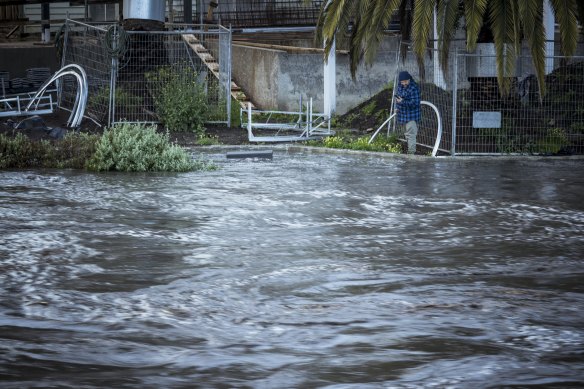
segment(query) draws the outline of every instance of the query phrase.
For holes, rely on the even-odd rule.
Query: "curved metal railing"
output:
[[[438,124],[436,140],[434,144],[431,156],[435,157],[438,151],[442,136],[442,125],[441,116],[439,111],[437,107],[433,104],[427,101],[421,101],[420,103],[423,105],[427,105],[433,109],[436,115]],[[379,127],[373,134],[368,142],[369,144],[373,141],[380,131],[383,128],[395,117],[396,113],[392,113],[386,121],[383,122]]]

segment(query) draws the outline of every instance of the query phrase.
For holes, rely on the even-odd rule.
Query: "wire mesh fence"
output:
[[[550,70],[545,77],[546,93],[540,97],[536,76],[534,75],[531,57],[519,57],[515,73],[508,78],[511,84],[510,92],[502,95],[494,71],[496,57],[484,55],[480,56],[459,53],[454,61],[457,70],[456,95],[456,134],[452,154],[498,154],[502,153],[533,154],[584,154],[584,57],[547,57],[546,61]]]
[[[509,93],[501,93],[496,76],[496,59],[494,55],[470,54],[454,50],[449,55],[448,68],[445,73],[439,65],[436,50],[430,50],[421,68],[414,59],[414,54],[408,51],[404,61],[401,53],[396,72],[407,70],[420,85],[421,99],[432,103],[438,108],[443,131],[439,147],[440,153],[453,155],[502,154],[545,155],[550,154],[584,154],[584,57],[575,56],[570,58],[555,56],[546,58],[548,73],[545,78],[546,94],[540,96],[531,56],[522,56],[517,59],[516,73],[509,77],[511,87]],[[428,149],[437,132],[437,122],[429,107],[422,106],[422,118],[419,126],[418,143],[421,148]],[[394,125],[392,129],[400,132],[401,128]]]
[[[205,106],[204,114],[207,123],[223,123],[230,124],[231,32],[221,26],[171,25],[167,31],[125,31],[115,24],[105,27],[93,26],[67,20],[62,64],[76,63],[84,68],[88,76],[89,101],[86,113],[95,120],[109,125],[121,122],[159,123],[163,115],[161,111],[168,109],[163,105],[200,104]],[[63,85],[62,101],[70,101],[74,95],[74,88]],[[200,87],[204,91],[204,102],[196,100],[191,92]]]
[[[68,20],[64,31],[63,40],[56,38],[58,48],[62,53],[62,66],[70,64],[78,64],[85,70],[88,80],[88,99],[86,111],[86,115],[101,123],[107,123],[109,110],[109,89],[111,78],[112,61],[107,46],[103,44],[108,30],[102,27],[89,25]],[[74,76],[64,76],[59,85],[59,104],[61,108],[72,109],[76,100],[77,86]]]

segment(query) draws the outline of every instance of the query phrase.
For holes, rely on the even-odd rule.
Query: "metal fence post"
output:
[[[458,63],[460,55],[458,49],[455,55],[454,67],[453,84],[453,90],[452,97],[453,95],[452,106],[452,124],[451,145],[451,155],[455,157],[456,151],[456,126],[457,104],[458,77]]]
[[[66,65],[66,61],[67,49],[69,37],[69,32],[70,26],[69,19],[66,19],[63,40],[61,58],[61,69]],[[62,98],[64,79],[58,81],[57,86],[57,103],[60,108],[62,105]],[[58,42],[55,43],[58,44]]]
[[[117,69],[118,61],[116,56],[112,54],[111,66],[110,79],[109,102],[108,123],[110,127],[115,119],[115,93],[117,73]],[[118,41],[118,25],[113,25],[112,51],[115,51],[117,49]]]
[[[231,57],[232,53],[232,28],[230,24],[229,29],[227,47],[227,67],[228,71],[226,83],[226,99],[227,107],[226,105],[227,113],[227,125],[229,129],[231,126],[231,90],[232,68],[232,61]]]

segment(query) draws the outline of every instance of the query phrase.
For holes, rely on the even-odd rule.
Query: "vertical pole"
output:
[[[394,99],[395,95],[395,92],[397,88],[398,80],[398,72],[397,72],[401,55],[401,51],[402,45],[400,40],[398,48],[395,59],[396,67],[396,71],[394,75],[390,107],[389,117],[394,114],[395,109],[394,105],[395,101]],[[396,118],[387,121],[387,131],[386,135],[388,138],[393,126],[395,130],[395,124]]]
[[[227,115],[227,122],[228,128],[231,128],[231,90],[232,68],[232,62],[231,58],[232,52],[232,29],[230,24],[229,28],[226,55],[228,57],[223,60],[227,62],[228,73],[226,83],[227,83],[226,87]]]
[[[191,24],[193,23],[192,12],[192,0],[184,0],[183,4],[184,10],[183,8],[184,21],[182,21],[186,24]]]
[[[555,37],[555,19],[551,5],[550,0],[546,0],[544,3],[544,13],[543,18],[546,40],[545,50],[546,52],[545,73],[547,74],[551,73],[554,69],[554,59],[555,47],[554,43]]]
[[[307,136],[310,136],[312,131],[313,112],[312,110],[313,106],[313,101],[312,96],[309,101],[309,106],[308,110],[309,112],[308,129]]]
[[[41,3],[41,18],[42,22],[41,31],[41,41],[44,43],[50,43],[50,3]]]
[[[457,103],[458,76],[458,67],[459,55],[458,50],[455,55],[454,67],[453,84],[453,89],[452,94],[453,98],[452,103],[452,123],[451,146],[451,156],[455,156],[456,152],[455,150],[456,146],[456,125]]]
[[[61,59],[61,63],[60,65],[62,69],[66,64],[67,48],[70,28],[69,23],[69,18],[67,14],[67,18],[65,22],[65,28],[64,32],[62,50]],[[63,84],[64,84],[60,79],[57,83],[57,107],[61,107],[62,102]]]
[[[251,103],[248,102],[247,105],[247,122],[248,140],[250,140],[251,141],[253,137],[252,128],[252,124],[251,122],[252,118],[251,107]]]
[[[333,114],[336,108],[336,43],[337,42],[333,41],[330,52],[327,59],[324,64],[324,70],[323,68],[324,78],[324,113],[329,117]]]
[[[109,108],[108,125],[111,126],[115,119],[115,93],[117,73],[117,67],[118,61],[116,56],[112,56],[111,70],[110,79],[110,85]],[[112,49],[114,50],[117,49],[118,37],[117,25],[113,25]]]
[[[439,51],[438,39],[437,20],[437,9],[435,6],[433,16],[433,24],[434,44],[433,42],[434,50],[433,62],[434,72],[434,83],[438,88],[446,89],[445,78],[440,64],[441,60],[441,54]]]

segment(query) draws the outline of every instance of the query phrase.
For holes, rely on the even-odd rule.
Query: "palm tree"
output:
[[[543,22],[544,0],[328,0],[323,3],[317,27],[317,38],[325,41],[325,57],[327,59],[333,40],[346,41],[349,50],[351,71],[354,77],[358,65],[362,62],[370,63],[374,58],[385,31],[394,17],[399,16],[402,37],[406,40],[411,40],[414,53],[422,63],[433,29],[434,11],[437,17],[438,45],[442,69],[446,72],[450,44],[461,22],[464,22],[467,49],[470,53],[475,50],[479,34],[483,27],[488,27],[492,31],[497,61],[497,72],[500,89],[504,94],[509,88],[508,80],[503,75],[513,73],[516,58],[519,53],[522,41],[527,40],[538,81],[541,96],[545,93],[545,30]],[[578,38],[578,23],[584,24],[584,0],[549,0],[552,8],[559,27],[561,53],[566,56],[572,56],[576,50]]]

